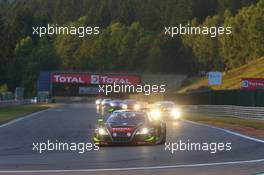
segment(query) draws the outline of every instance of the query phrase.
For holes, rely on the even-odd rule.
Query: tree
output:
[[[203,69],[207,70],[223,70],[224,66],[223,60],[220,54],[219,53],[219,42],[217,36],[213,37],[210,33],[206,34],[196,34],[185,36],[182,37],[185,45],[192,48],[194,55],[203,66]],[[199,26],[202,30],[204,26],[208,28],[213,27],[217,27],[221,26],[221,19],[217,16],[213,16],[215,17],[207,17],[205,21],[204,21],[202,25],[197,25],[197,23],[196,19],[193,19],[190,26]]]
[[[224,26],[232,26],[232,35],[228,36],[220,36],[221,48],[221,52],[228,66],[232,68],[242,65],[251,60],[260,57],[264,55],[264,42],[263,38],[264,34],[264,0],[260,0],[257,5],[253,5],[247,8],[242,9],[236,16],[226,16]]]
[[[15,49],[15,63],[11,64],[16,66],[11,69],[8,75],[11,76],[10,80],[14,82],[15,86],[21,86],[26,88],[26,95],[33,96],[31,95],[36,95],[36,84],[40,71],[49,71],[58,69],[59,63],[57,56],[53,47],[52,43],[46,38],[41,39],[35,47],[31,39],[29,36],[22,39],[17,45]]]

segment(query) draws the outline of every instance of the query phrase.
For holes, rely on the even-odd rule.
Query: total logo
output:
[[[111,77],[103,75],[91,75],[91,84],[114,84],[112,83],[121,84],[132,84],[127,78],[123,78]]]
[[[85,81],[81,78],[83,77],[78,76],[74,77],[76,76],[69,76],[65,75],[67,76],[57,75],[53,75],[53,76],[55,80],[55,82],[62,83],[85,83]]]
[[[242,81],[242,87],[249,87],[249,82],[247,80],[243,80],[245,81]]]

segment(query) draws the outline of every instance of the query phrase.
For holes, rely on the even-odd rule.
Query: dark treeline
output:
[[[36,90],[36,81],[40,71],[64,70],[119,72],[145,72],[168,73],[181,73],[193,75],[201,71],[216,70],[223,70],[227,67],[232,68],[239,66],[250,60],[262,56],[264,52],[264,0],[161,0],[44,0],[0,0],[0,86],[6,84],[11,91],[18,86],[26,87],[27,92],[34,94]],[[229,36],[221,36],[213,38],[203,35],[179,36],[172,38],[164,35],[164,26],[175,26],[189,23],[196,26],[232,26],[233,34]],[[49,24],[57,24],[63,26],[100,26],[100,35],[81,37],[64,35],[39,37],[33,34],[32,26],[45,26]]]

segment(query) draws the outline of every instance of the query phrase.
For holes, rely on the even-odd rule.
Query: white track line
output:
[[[185,120],[185,122],[197,125],[204,126],[214,129],[222,131],[227,133],[230,134],[243,138],[249,140],[260,143],[264,143],[264,140],[259,139],[252,137],[248,136],[232,131],[230,131],[230,130],[217,127],[206,124],[196,122],[190,121]]]
[[[258,160],[239,161],[224,162],[212,163],[192,164],[179,165],[163,166],[153,166],[141,167],[121,168],[112,168],[92,169],[86,169],[66,170],[12,170],[0,171],[0,173],[4,173],[8,174],[15,173],[39,173],[64,173],[83,172],[93,172],[112,171],[120,171],[139,170],[143,170],[162,169],[183,168],[189,168],[200,167],[211,166],[228,165],[232,165],[256,163],[260,163],[264,162],[264,159],[256,159]]]
[[[25,119],[27,119],[31,117],[39,114],[46,111],[50,110],[50,108],[48,109],[43,110],[36,112],[32,113],[23,117],[18,118],[10,121],[1,125],[0,124],[0,128],[2,128],[10,125],[16,123]]]

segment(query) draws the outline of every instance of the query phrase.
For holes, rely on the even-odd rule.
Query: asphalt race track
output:
[[[96,151],[87,151],[82,154],[71,151],[60,151],[62,152],[47,151],[41,154],[37,151],[33,151],[33,142],[47,142],[47,140],[65,142],[92,142],[91,139],[98,115],[94,104],[90,103],[66,103],[17,121],[0,126],[0,174],[76,174],[80,175],[87,174],[151,174],[155,173],[160,174],[252,174],[264,171],[264,142],[253,140],[236,135],[214,128],[185,121],[171,122],[167,123],[167,142],[178,142],[181,140],[187,142],[205,142],[209,143],[220,142],[232,142],[232,147],[231,151],[223,151],[212,154],[208,151],[176,151],[172,154],[170,151],[166,150],[164,145],[147,146],[131,146],[103,147]]]

